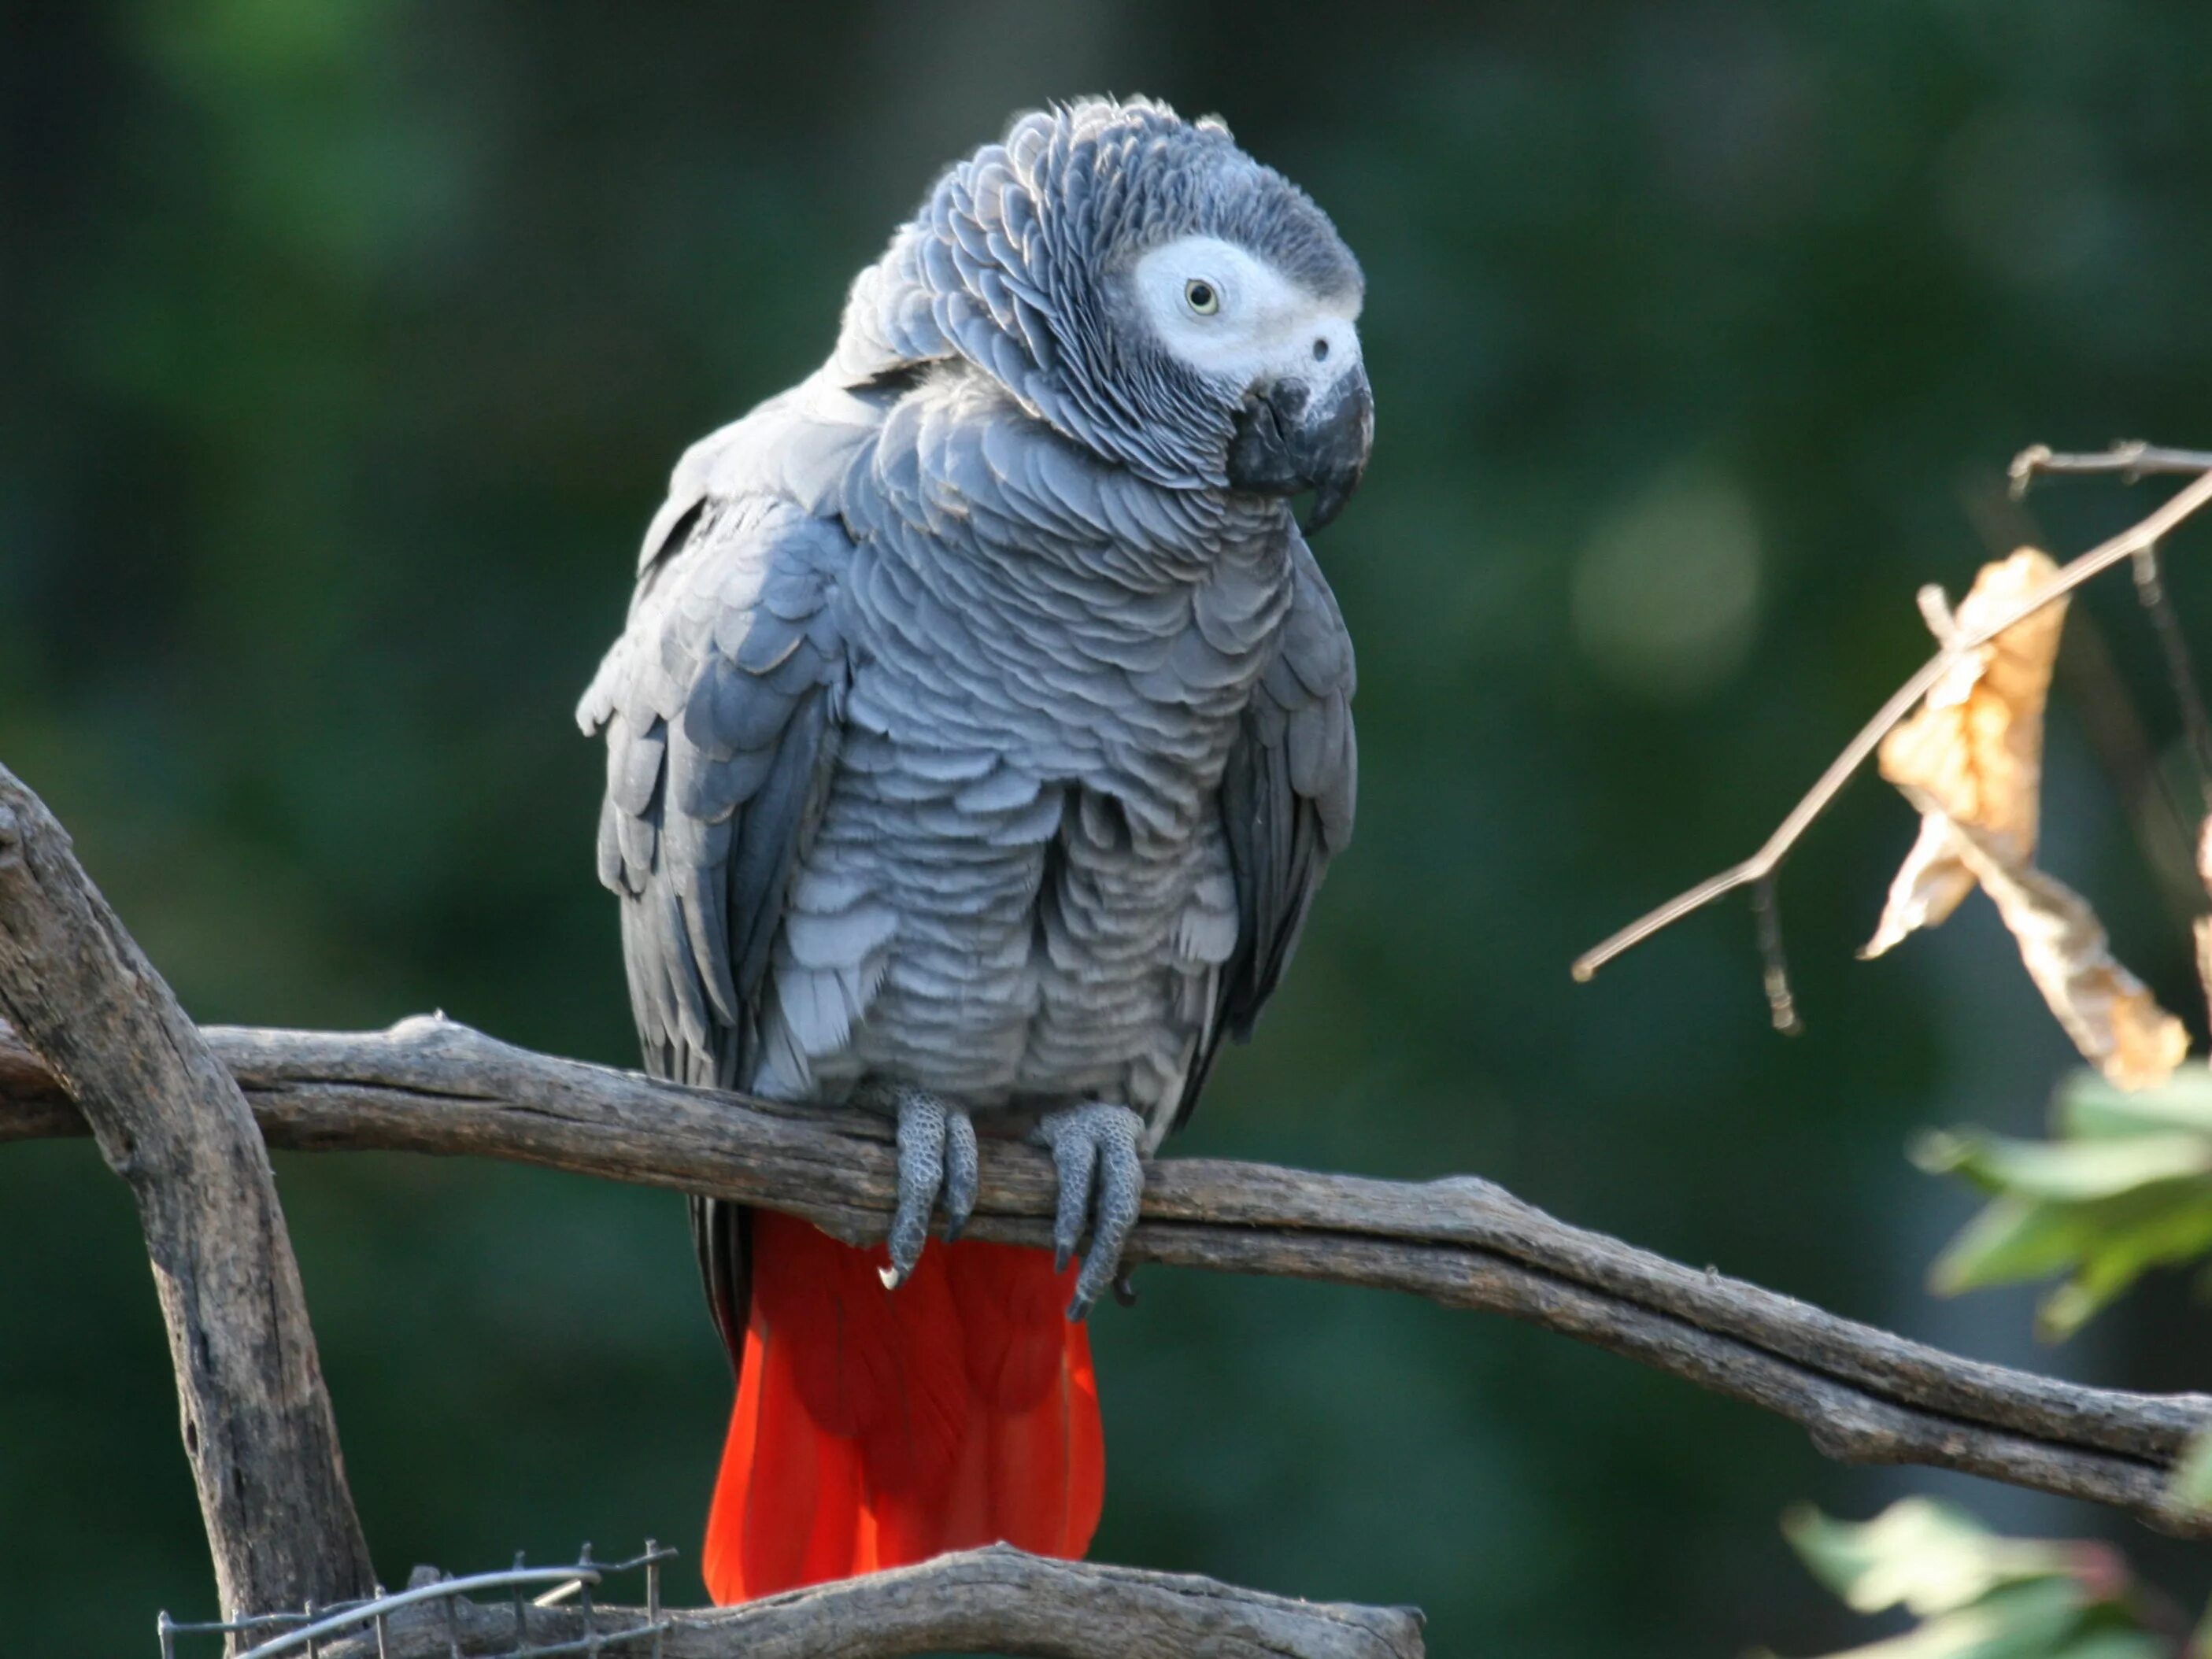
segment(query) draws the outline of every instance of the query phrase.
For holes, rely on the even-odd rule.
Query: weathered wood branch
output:
[[[238,1087],[77,864],[66,834],[33,793],[0,767],[0,1009],[27,1042],[0,1061],[0,1089],[14,1088],[35,1066],[52,1103],[73,1100],[109,1164],[131,1188],[143,1224],[178,1381],[185,1443],[195,1478],[222,1603],[228,1607],[271,1608],[363,1594],[374,1582],[366,1545],[349,1497],[299,1275],[261,1139]]]
[[[1042,1559],[1000,1545],[937,1558],[926,1564],[796,1591],[734,1608],[672,1614],[659,1650],[668,1659],[873,1659],[945,1651],[977,1651],[1053,1659],[1178,1659],[1196,1652],[1226,1659],[1418,1659],[1423,1652],[1420,1614],[1411,1609],[1310,1602],[1229,1586],[1203,1577]],[[462,1604],[450,1626],[442,1608],[429,1607],[392,1620],[386,1647],[392,1659],[444,1659],[453,1637],[465,1655],[510,1654],[517,1650],[514,1615],[507,1607]],[[584,1638],[585,1615],[567,1607],[526,1611],[526,1636],[533,1649]],[[643,1609],[599,1607],[591,1617],[601,1635],[647,1626]],[[331,1659],[373,1659],[374,1639],[325,1647]]]
[[[1600,1346],[1800,1422],[1826,1454],[1850,1462],[1928,1464],[2116,1505],[2171,1532],[2212,1537],[2212,1517],[2182,1510],[2166,1494],[2171,1463],[2195,1430],[2212,1421],[2212,1396],[2150,1395],[2089,1388],[1949,1355],[1717,1273],[1698,1271],[1551,1218],[1489,1182],[1466,1176],[1414,1184],[1216,1161],[1169,1159],[1155,1163],[1127,1260],[1410,1291],[1450,1306],[1504,1313]],[[306,1150],[382,1149],[483,1156],[725,1197],[803,1216],[852,1241],[881,1239],[894,1203],[896,1179],[885,1126],[866,1115],[815,1113],[656,1082],[634,1073],[533,1054],[440,1018],[418,1018],[362,1036],[209,1027],[204,1036],[243,1086],[270,1145]],[[988,1145],[974,1236],[1036,1244],[1046,1241],[1054,1186],[1044,1155],[1016,1142]],[[0,1036],[0,1139],[55,1133],[67,1127],[65,1098]]]

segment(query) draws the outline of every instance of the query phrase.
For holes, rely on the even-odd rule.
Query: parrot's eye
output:
[[[1214,315],[1219,309],[1219,295],[1212,284],[1203,279],[1194,278],[1186,283],[1185,300],[1192,312],[1201,316]]]

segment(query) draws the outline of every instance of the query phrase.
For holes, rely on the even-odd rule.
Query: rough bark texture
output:
[[[2212,1537],[2212,1516],[2181,1509],[2167,1494],[2167,1471],[2193,1431],[2212,1421],[2212,1398],[2096,1389],[1953,1356],[1711,1271],[1698,1271],[1553,1218],[1486,1182],[1462,1176],[1419,1185],[1224,1162],[1170,1159],[1154,1164],[1128,1260],[1407,1290],[1452,1306],[1505,1313],[1590,1342],[1801,1422],[1825,1453],[1850,1462],[1923,1463],[2116,1505],[2177,1534]],[[811,1113],[679,1086],[516,1048],[441,1018],[415,1018],[380,1034],[350,1035],[210,1028],[206,1040],[243,1085],[270,1145],[312,1150],[369,1148],[481,1155],[721,1196],[801,1215],[848,1239],[881,1239],[895,1200],[896,1179],[885,1125],[864,1115]],[[974,1237],[1046,1243],[1054,1190],[1049,1162],[1027,1146],[987,1145]],[[0,1140],[58,1131],[67,1109],[54,1085],[32,1076],[0,1035]]]
[[[921,1565],[809,1589],[732,1609],[673,1615],[659,1650],[667,1659],[872,1659],[945,1651],[985,1652],[1052,1659],[1418,1659],[1424,1650],[1418,1611],[1303,1601],[1231,1587],[1206,1578],[1042,1559],[999,1546],[939,1558]],[[466,1605],[449,1626],[442,1609],[427,1608],[392,1620],[386,1645],[391,1659],[444,1659],[453,1635],[463,1655],[507,1655],[518,1650],[514,1613],[506,1607]],[[574,1607],[526,1610],[527,1638],[534,1649],[584,1638],[585,1617]],[[647,1615],[637,1608],[599,1608],[592,1626],[603,1635],[644,1626]],[[330,1659],[373,1659],[373,1638],[325,1646]],[[620,1651],[646,1653],[644,1641]]]
[[[185,1443],[193,1470],[224,1607],[262,1610],[363,1594],[373,1583],[368,1551],[350,1500],[300,1280],[260,1135],[237,1086],[82,870],[59,824],[13,775],[0,768],[0,1008],[28,1046],[0,1049],[0,1093],[18,1089],[35,1073],[49,1126],[80,1109],[109,1164],[131,1188],[141,1218],[178,1379]]]

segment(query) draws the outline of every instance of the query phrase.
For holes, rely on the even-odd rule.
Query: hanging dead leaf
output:
[[[2187,1054],[2190,1038],[2182,1022],[2161,1008],[2147,988],[2111,955],[2107,933],[2086,901],[2053,878],[2030,865],[2009,865],[1995,857],[1978,831],[1955,831],[1955,851],[1996,906],[2019,946],[2024,963],[2059,1022],[2082,1054],[2118,1088],[2133,1090],[2163,1084]]]
[[[1858,953],[1863,960],[1881,956],[1911,933],[1945,921],[1976,884],[1972,874],[1954,851],[1955,830],[1951,820],[1938,812],[1923,816],[1920,835],[1893,878],[1876,932]]]
[[[1976,884],[1987,891],[2017,943],[2028,971],[2069,1036],[2115,1085],[2133,1090],[2162,1082],[2187,1052],[2187,1031],[2110,952],[2107,934],[2087,902],[2033,865],[2039,820],[2044,714],[2066,608],[2062,600],[2046,606],[1952,664],[1914,715],[1893,730],[1880,750],[1880,769],[1923,815],[1920,836],[1893,883],[1881,921],[1862,957],[1879,956],[1915,930],[1943,922]],[[1954,618],[1942,614],[1939,599],[1926,605],[1940,642],[1978,630],[2050,581],[2057,568],[2039,550],[2025,549],[1984,568]]]
[[[2044,711],[2066,608],[2063,600],[2045,607],[1957,661],[1929,692],[1920,711],[1894,728],[1881,745],[1878,763],[1885,779],[1919,792],[1914,802],[1927,814],[1920,838],[1898,872],[1875,935],[1860,954],[1869,958],[1881,955],[1916,929],[1941,924],[1972,890],[1974,879],[1950,848],[1950,825],[1965,824],[1982,832],[2007,862],[2023,865],[2032,859],[2037,840]],[[2005,560],[1985,566],[1948,626],[1958,635],[1976,632],[2051,580],[2057,567],[2040,550],[2024,547]]]

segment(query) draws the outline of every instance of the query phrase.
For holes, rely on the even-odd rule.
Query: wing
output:
[[[1292,547],[1293,597],[1279,650],[1255,690],[1222,779],[1218,799],[1236,889],[1239,927],[1234,951],[1220,970],[1211,1018],[1189,1072],[1173,1127],[1181,1127],[1192,1113],[1224,1033],[1244,1041],[1292,956],[1312,898],[1330,861],[1351,840],[1356,805],[1357,753],[1350,707],[1357,680],[1352,646],[1336,601],[1302,536]]]
[[[836,751],[834,708],[840,698],[847,657],[838,628],[835,585],[851,548],[839,526],[777,495],[717,498],[687,491],[679,469],[678,497],[654,520],[628,624],[579,707],[579,723],[606,738],[608,772],[598,841],[600,878],[617,896],[632,1006],[648,1072],[691,1085],[733,1088],[749,1081],[761,1036],[769,964],[793,868],[818,815]],[[734,1362],[742,1352],[747,1302],[743,1213],[734,1206],[694,1199],[692,1221],[712,1311]]]

